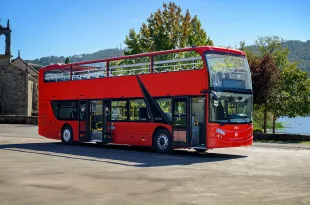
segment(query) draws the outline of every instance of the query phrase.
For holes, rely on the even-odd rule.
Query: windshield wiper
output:
[[[219,126],[222,126],[226,124],[225,122],[223,122],[219,124],[221,125]],[[229,123],[230,123],[230,119],[227,119],[227,123]]]
[[[237,122],[239,121],[235,122],[232,122],[231,119],[227,119],[226,118],[227,122],[221,122],[219,123],[221,127],[222,126],[228,124],[243,124],[245,121],[245,123],[249,124],[252,122],[245,120],[247,119],[243,119],[241,118],[237,120],[243,120],[244,122],[239,122],[241,121]]]
[[[237,120],[244,120],[245,123],[249,124],[251,122],[246,120],[247,119],[240,118]],[[240,124],[244,122],[237,122],[235,123],[240,123]]]

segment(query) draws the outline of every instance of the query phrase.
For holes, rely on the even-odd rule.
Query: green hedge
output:
[[[253,131],[254,134],[262,134],[263,133],[263,129],[261,128],[254,128]]]

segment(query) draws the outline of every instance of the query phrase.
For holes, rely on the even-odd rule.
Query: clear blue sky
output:
[[[41,0],[22,0],[6,1],[2,0],[0,4],[0,12],[1,24],[6,24],[5,19],[10,19],[12,31],[12,53],[15,58],[19,49],[21,50],[21,57],[25,59],[32,59],[40,57],[53,55],[62,56],[94,52],[102,49],[119,47],[120,43],[125,46],[123,42],[130,28],[139,29],[141,23],[145,21],[150,14],[162,6],[163,1],[149,0],[117,0],[113,1],[103,0],[55,0],[51,1]],[[238,0],[234,1],[200,0],[177,0],[176,3],[184,10],[189,9],[192,15],[198,15],[203,27],[216,45],[231,46],[237,45],[241,40],[245,40],[247,44],[252,44],[258,36],[267,35],[278,35],[287,40],[310,40],[310,0],[277,0],[244,1]],[[4,36],[0,36],[0,53],[4,53]]]

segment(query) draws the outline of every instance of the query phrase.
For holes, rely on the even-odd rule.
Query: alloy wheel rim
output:
[[[65,129],[63,133],[63,137],[64,141],[68,142],[71,138],[71,133],[69,129]]]
[[[167,135],[166,134],[162,134],[158,137],[157,142],[157,144],[160,149],[162,150],[166,150],[168,146],[169,142],[169,139]]]

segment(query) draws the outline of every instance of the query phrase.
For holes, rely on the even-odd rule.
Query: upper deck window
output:
[[[84,64],[76,66],[72,66],[72,80],[82,80],[87,79],[102,78],[106,77],[106,69],[107,65],[106,62],[98,62],[100,63]]]
[[[154,65],[153,70],[155,73],[160,72],[167,72],[176,71],[189,70],[202,69],[203,67],[203,61],[200,54],[195,51],[187,51],[185,52],[177,52],[158,55],[157,54],[154,58]]]
[[[84,64],[76,66],[71,66],[63,67],[60,69],[51,70],[44,73],[44,81],[47,82],[59,82],[73,80],[81,80],[88,79],[101,78],[106,77],[106,62],[98,62],[100,63]]]
[[[70,80],[70,70],[66,69],[67,70],[63,70],[57,69],[58,70],[53,70],[45,72],[44,75],[44,81],[47,82],[59,82],[66,81]]]
[[[145,56],[147,57],[142,57],[126,59],[111,61],[109,63],[109,75],[110,77],[117,76],[134,75],[139,74],[143,74],[150,73],[150,71],[151,61],[149,56]]]
[[[209,70],[210,80],[210,86],[214,88],[221,88],[248,89],[252,89],[251,75],[248,63],[244,56],[237,56],[226,54],[206,54],[206,57]]]

